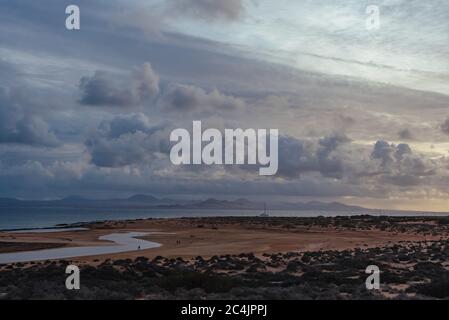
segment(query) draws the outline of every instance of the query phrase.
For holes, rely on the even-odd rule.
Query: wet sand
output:
[[[63,247],[65,246],[65,244],[45,243],[28,243],[24,242],[20,243],[14,242],[0,242],[0,254],[5,253],[18,252],[34,250],[40,250],[56,248]]]

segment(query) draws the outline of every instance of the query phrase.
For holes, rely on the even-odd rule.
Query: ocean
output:
[[[259,216],[263,210],[226,210],[204,209],[200,210],[196,209],[140,209],[136,208],[98,209],[70,208],[40,207],[38,208],[0,208],[0,230],[34,229],[41,228],[49,228],[54,227],[60,224],[69,224],[81,222],[89,222],[107,220],[118,220],[152,218],[198,217],[213,216]],[[267,213],[271,216],[299,217],[338,216],[347,216],[368,214],[373,215],[400,216],[440,216],[449,215],[448,213],[434,213],[399,211],[343,211],[275,210],[271,210]]]

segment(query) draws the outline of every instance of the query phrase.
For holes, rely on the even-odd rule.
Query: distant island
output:
[[[259,210],[263,211],[265,202],[258,202],[249,200],[245,198],[240,198],[233,200],[222,200],[213,198],[209,198],[205,200],[191,200],[164,198],[159,198],[153,195],[138,194],[125,198],[99,199],[91,199],[79,196],[69,196],[61,199],[51,200],[22,200],[14,198],[5,198],[0,197],[0,208],[71,208],[94,209],[98,208],[105,209],[113,208],[116,209],[124,208],[129,209],[147,209],[180,210],[184,209],[189,210]],[[305,211],[342,212],[351,212],[359,214],[384,214],[408,212],[409,213],[415,212],[422,213],[421,211],[382,209],[379,208],[375,209],[335,202],[307,201],[309,202],[274,202],[266,202],[266,211],[275,210]],[[445,213],[443,212],[426,212],[426,214],[437,213]]]
[[[157,208],[162,209],[194,209],[239,210],[263,210],[264,206],[264,202],[255,202],[244,198],[240,198],[235,200],[222,200],[211,198],[204,200],[178,200],[166,198],[158,198],[151,195],[138,194],[127,198],[107,199],[90,199],[79,196],[71,196],[56,200],[21,200],[13,198],[0,198],[0,208],[37,207],[57,207],[104,208],[146,208],[153,209]],[[304,210],[327,211],[342,211],[369,212],[374,210],[356,206],[348,205],[337,202],[330,202],[330,203],[314,201],[308,202],[277,202],[267,203],[267,210]]]

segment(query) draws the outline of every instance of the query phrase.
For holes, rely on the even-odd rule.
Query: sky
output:
[[[244,197],[255,200],[268,199],[296,202],[312,200],[335,201],[375,208],[433,211],[449,211],[449,3],[444,0],[341,0],[278,0],[153,0],[77,0],[0,0],[0,196],[24,199],[53,199],[73,195],[95,198],[127,197],[138,192],[163,197],[191,199],[211,197],[230,199]],[[175,128],[191,128],[193,120],[201,120],[206,128],[279,128],[279,172],[274,176],[259,176],[257,171],[247,166],[175,166],[169,161],[170,133]],[[65,7],[78,4],[81,12],[81,30],[67,30]],[[379,6],[379,29],[366,28],[368,5]]]

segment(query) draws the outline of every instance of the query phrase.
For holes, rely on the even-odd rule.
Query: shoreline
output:
[[[152,233],[138,238],[143,240],[161,243],[161,247],[132,252],[78,256],[70,259],[82,263],[92,263],[96,260],[135,258],[141,256],[152,258],[157,256],[191,258],[199,255],[209,257],[219,254],[237,254],[250,252],[256,254],[294,251],[299,252],[319,250],[342,250],[358,248],[366,248],[407,241],[417,241],[436,240],[449,235],[446,225],[449,221],[447,217],[380,217],[364,215],[348,217],[228,217],[168,218],[109,221],[99,221],[88,223],[78,223],[61,228],[59,232],[51,232],[56,229],[41,229],[37,232],[30,230],[23,232],[0,232],[0,253],[2,243],[17,244],[18,252],[31,250],[38,244],[53,245],[57,247],[71,248],[76,247],[102,246],[108,244],[100,238],[111,233],[142,232]]]
[[[4,253],[0,254],[0,264],[8,264],[22,262],[40,261],[51,260],[70,259],[85,256],[94,256],[108,254],[115,254],[125,252],[155,248],[162,246],[161,244],[145,240],[141,238],[148,235],[151,233],[141,232],[130,232],[126,233],[113,233],[99,237],[98,240],[104,240],[114,243],[100,246],[81,246],[79,247],[75,246],[71,247],[53,248],[41,250],[24,251]]]
[[[90,230],[46,233],[0,233],[0,242],[12,236],[9,241],[36,243],[50,242],[67,246],[84,246],[109,245],[99,237],[113,233],[136,232],[153,232],[137,239],[160,243],[161,247],[127,252],[31,262],[5,264],[0,266],[0,292],[4,292],[6,299],[28,298],[53,298],[55,293],[65,299],[83,298],[90,299],[206,299],[413,299],[445,298],[449,271],[449,217],[381,217],[359,216],[353,217],[282,218],[276,217],[234,217],[159,219],[96,222],[83,225]],[[61,285],[61,275],[65,274],[66,267],[72,264],[78,266],[83,276],[83,288],[75,294]],[[374,264],[381,268],[382,288],[378,291],[365,291],[366,267]],[[40,290],[43,277],[47,282],[47,291]],[[98,282],[98,276],[108,280]]]
[[[146,215],[141,215],[135,216],[131,211],[128,218],[126,215],[118,217],[108,217],[101,212],[102,218],[95,218],[84,220],[79,216],[80,220],[71,222],[59,221],[49,222],[40,226],[6,227],[1,227],[0,232],[30,231],[44,229],[49,229],[70,228],[93,223],[100,223],[110,221],[123,221],[136,220],[159,219],[207,218],[234,217],[240,217],[255,218],[260,217],[261,210],[257,209],[245,209],[241,210],[235,209],[190,209],[182,210],[182,213],[172,209],[157,209],[151,208]],[[449,212],[435,212],[392,210],[380,210],[370,209],[366,212],[352,211],[326,211],[302,210],[270,209],[269,216],[277,218],[290,218],[295,217],[299,218],[340,217],[355,217],[359,216],[382,217],[427,217],[432,218],[449,217]]]
[[[331,218],[259,218],[241,217],[162,219],[131,221],[109,221],[88,224],[90,230],[55,233],[0,234],[0,241],[12,235],[15,241],[51,241],[68,245],[108,245],[98,238],[103,235],[120,232],[155,232],[138,238],[160,243],[161,247],[129,252],[25,263],[13,263],[0,266],[0,292],[5,292],[4,299],[36,299],[60,297],[64,299],[147,299],[151,300],[170,299],[233,299],[333,299],[440,299],[448,297],[449,253],[449,218],[385,217],[360,216]],[[72,264],[78,266],[82,275],[82,289],[75,293],[65,288],[60,276],[65,274],[66,267]],[[382,285],[380,290],[370,291],[365,289],[366,267],[374,264],[380,268]],[[41,290],[42,278],[46,278],[46,291]]]

